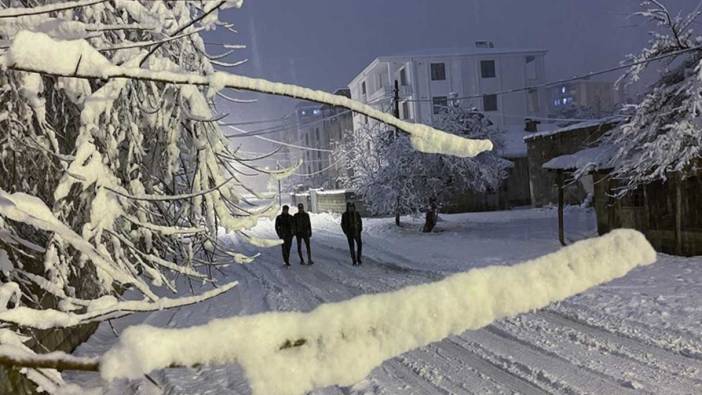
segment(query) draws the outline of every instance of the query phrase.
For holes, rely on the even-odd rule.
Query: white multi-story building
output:
[[[338,107],[304,101],[300,101],[296,106],[293,121],[293,127],[285,133],[284,140],[291,145],[284,148],[285,155],[288,159],[288,165],[292,165],[300,160],[304,161],[293,182],[300,185],[317,188],[334,188],[339,186],[339,177],[344,165],[335,161],[330,152],[342,141],[345,134],[352,132],[351,111]],[[349,97],[348,89],[337,89],[334,94]]]
[[[392,108],[395,80],[399,82],[400,117],[413,122],[431,124],[434,116],[442,111],[453,97],[461,98],[460,106],[477,108],[482,111],[501,129],[513,125],[523,125],[526,118],[546,115],[548,108],[547,94],[540,89],[525,90],[507,94],[495,94],[511,89],[537,86],[545,82],[544,60],[545,50],[494,48],[491,42],[477,42],[474,47],[461,49],[434,49],[376,58],[348,84],[353,99],[374,105],[387,111]],[[367,120],[362,116],[354,116],[354,127],[361,127]]]

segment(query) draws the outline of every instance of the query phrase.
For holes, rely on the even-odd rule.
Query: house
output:
[[[527,155],[531,203],[535,208],[558,203],[558,189],[554,187],[557,183],[556,174],[543,166],[556,157],[573,154],[592,145],[605,133],[620,124],[625,119],[619,115],[596,120],[582,122],[561,128],[529,134],[524,138],[527,148]],[[567,184],[563,192],[565,204],[579,204],[589,195],[594,194],[592,177],[585,177],[575,182]]]
[[[495,94],[506,90],[540,85],[545,82],[544,59],[546,50],[495,48],[491,42],[477,42],[474,47],[454,49],[432,49],[376,58],[349,82],[351,98],[387,111],[392,111],[395,80],[399,86],[399,115],[403,119],[418,123],[431,124],[434,116],[445,109],[452,97],[460,98],[460,105],[466,108],[476,108],[485,113],[492,122],[500,128],[510,125],[522,124],[525,118],[545,115],[547,111],[546,92],[539,89],[524,90],[507,94]],[[354,128],[359,128],[372,121],[361,115],[355,115]]]
[[[563,181],[572,177],[573,172],[579,169],[587,168],[593,180],[594,188],[593,204],[596,211],[598,233],[602,235],[616,228],[631,228],[641,231],[658,251],[687,256],[702,255],[702,171],[700,167],[693,175],[683,179],[672,173],[666,181],[657,181],[643,186],[619,198],[615,196],[620,182],[610,177],[614,147],[598,146],[584,149],[573,154],[556,157],[544,164],[544,168],[556,173],[562,191]],[[559,208],[559,225],[561,242],[564,242],[562,199]]]

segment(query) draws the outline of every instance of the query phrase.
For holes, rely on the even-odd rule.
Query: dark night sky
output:
[[[375,57],[415,49],[459,47],[472,46],[475,40],[493,40],[497,47],[522,47],[546,49],[546,80],[554,80],[608,67],[618,64],[626,54],[639,51],[646,43],[651,26],[644,18],[631,16],[639,7],[640,0],[294,0],[246,0],[242,10],[231,9],[224,12],[221,18],[234,24],[239,33],[234,34],[222,29],[205,34],[207,42],[232,42],[244,44],[249,48],[237,52],[237,59],[247,58],[250,62],[229,71],[250,76],[297,84],[329,91],[343,87]],[[287,113],[293,104],[292,100],[239,93],[240,98],[260,98],[257,104],[221,104],[221,111],[231,112],[230,121],[275,118]],[[689,12],[697,6],[700,0],[668,0],[664,3],[675,12]],[[266,147],[243,140],[245,146]],[[613,80],[619,77],[616,73],[604,78]],[[210,46],[209,51],[219,53],[217,46]]]

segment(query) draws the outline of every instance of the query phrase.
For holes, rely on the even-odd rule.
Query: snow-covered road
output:
[[[590,393],[605,394],[648,393],[689,394],[702,392],[702,260],[660,256],[658,264],[633,271],[630,275],[543,310],[500,321],[481,330],[467,332],[387,361],[362,382],[350,388],[328,388],[314,392],[321,394],[383,394],[552,393],[573,394]],[[254,264],[228,266],[221,275],[241,282],[232,292],[203,304],[131,318],[117,325],[143,320],[153,325],[179,327],[201,324],[215,318],[269,311],[308,311],[322,303],[345,300],[360,294],[383,292],[443,278],[446,274],[492,264],[511,264],[556,250],[554,211],[549,209],[445,216],[439,227],[443,231],[427,235],[417,233],[415,225],[397,230],[388,219],[367,220],[364,236],[364,266],[351,267],[345,240],[337,228],[338,219],[328,215],[313,216],[313,248],[315,266],[299,266],[295,257],[291,268],[282,267],[279,248],[264,250]],[[156,372],[151,376],[162,387],[158,389],[146,381],[128,384],[134,393],[207,394],[251,392],[239,366],[219,366],[194,369],[173,369]],[[575,239],[592,235],[594,226],[591,212],[574,208],[567,213],[569,235]],[[79,349],[79,355],[100,352],[115,341],[110,326],[103,325],[90,342]],[[263,221],[255,230],[256,236],[272,236],[271,222]],[[90,377],[78,374],[71,378],[84,382]],[[125,391],[124,385],[113,385],[112,391]]]

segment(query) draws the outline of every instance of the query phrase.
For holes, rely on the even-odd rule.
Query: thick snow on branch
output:
[[[96,50],[83,40],[74,40],[66,41],[56,40],[43,33],[23,31],[16,35],[4,61],[7,68],[66,77],[111,79],[116,78],[128,78],[138,80],[146,80],[177,84],[208,86],[217,91],[226,87],[298,98],[346,108],[400,129],[410,135],[413,146],[418,150],[427,153],[437,153],[465,157],[474,157],[482,152],[491,150],[493,146],[489,140],[480,140],[468,139],[438,130],[426,125],[406,122],[372,107],[345,97],[288,84],[278,83],[221,72],[217,72],[207,76],[190,73],[183,73],[167,71],[155,71],[146,69],[113,65]]]
[[[154,302],[140,301],[118,301],[115,297],[105,296],[91,301],[87,313],[79,314],[49,309],[43,310],[37,310],[21,306],[0,312],[0,322],[8,322],[20,326],[38,329],[45,329],[75,326],[107,317],[113,318],[136,312],[148,312],[169,309],[194,304],[220,295],[230,290],[239,283],[232,282],[198,295],[176,298],[161,298]]]
[[[52,4],[30,8],[20,7],[22,8],[8,8],[0,11],[0,18],[15,18],[23,16],[46,14],[48,13],[61,11],[79,8],[106,2],[107,0],[82,0],[80,1],[74,1]]]
[[[498,319],[540,308],[621,276],[638,266],[652,264],[656,258],[655,252],[642,234],[632,230],[616,230],[602,237],[581,241],[552,254],[510,267],[500,266],[477,269],[449,277],[436,283],[410,287],[390,293],[362,296],[343,302],[323,305],[308,313],[266,313],[258,315],[215,320],[206,325],[182,329],[164,329],[147,326],[131,327],[124,331],[118,344],[105,354],[100,363],[101,374],[105,379],[136,378],[153,370],[173,365],[213,364],[238,362],[244,367],[255,394],[302,394],[315,388],[333,385],[350,385],[363,379],[372,369],[391,357],[465,331],[483,327]]]

